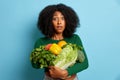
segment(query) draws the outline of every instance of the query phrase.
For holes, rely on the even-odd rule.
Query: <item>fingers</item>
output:
[[[49,66],[49,68],[48,66],[49,70],[54,70],[55,69],[54,66]]]
[[[50,66],[47,68],[54,69],[58,67],[55,66]]]
[[[59,68],[60,67],[52,66],[47,67],[52,70],[63,70]]]
[[[53,73],[52,70],[49,70],[50,75]]]
[[[49,76],[53,78],[58,78],[58,76],[53,72],[54,71],[50,69],[49,72]]]

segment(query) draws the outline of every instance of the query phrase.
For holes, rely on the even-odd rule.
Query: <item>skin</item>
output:
[[[57,40],[63,39],[63,32],[65,29],[66,23],[64,17],[61,12],[57,11],[53,14],[52,22],[55,30],[55,33],[53,37],[52,38],[52,39]]]
[[[52,23],[53,23],[55,31],[56,32],[52,38],[52,39],[56,40],[60,40],[64,38],[63,35],[63,31],[65,30],[66,22],[64,17],[60,11],[56,11],[53,15]],[[72,77],[68,77],[68,73],[67,70],[63,70],[58,67],[54,66],[49,66],[49,72],[47,73],[46,74],[53,78],[58,78],[66,80],[72,80],[77,76],[75,75],[70,76]]]

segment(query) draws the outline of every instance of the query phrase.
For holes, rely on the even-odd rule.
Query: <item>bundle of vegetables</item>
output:
[[[31,54],[30,59],[32,62],[33,63],[39,65],[39,68],[44,68],[50,66],[56,66],[62,68],[60,69],[65,69],[73,65],[75,65],[73,64],[77,62],[75,61],[82,62],[83,62],[85,58],[83,53],[82,51],[82,47],[78,46],[75,44],[67,43],[64,41],[60,41],[60,43],[59,41],[57,45],[56,43],[44,45],[39,47],[40,48],[33,49],[32,53]]]

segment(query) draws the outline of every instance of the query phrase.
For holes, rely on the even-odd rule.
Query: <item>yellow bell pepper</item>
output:
[[[60,46],[59,46],[55,43],[53,43],[50,48],[49,51],[50,51],[54,54],[56,55],[60,54],[60,53],[62,50]]]
[[[59,41],[58,44],[61,48],[62,47],[67,44],[67,42],[63,40],[61,41]]]

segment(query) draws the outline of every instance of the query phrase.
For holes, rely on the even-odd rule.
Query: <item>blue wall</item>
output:
[[[87,53],[90,65],[88,69],[78,74],[80,80],[120,80],[120,57],[119,59],[120,53],[120,4],[120,0],[67,0],[0,0],[0,80],[41,80],[42,75],[40,70],[35,70],[37,69],[32,68],[29,58],[31,50],[33,49],[34,42],[41,36],[36,26],[38,15],[39,13],[46,5],[60,3],[64,3],[74,8],[80,18],[81,22],[81,28],[78,28],[76,33],[80,35]]]

